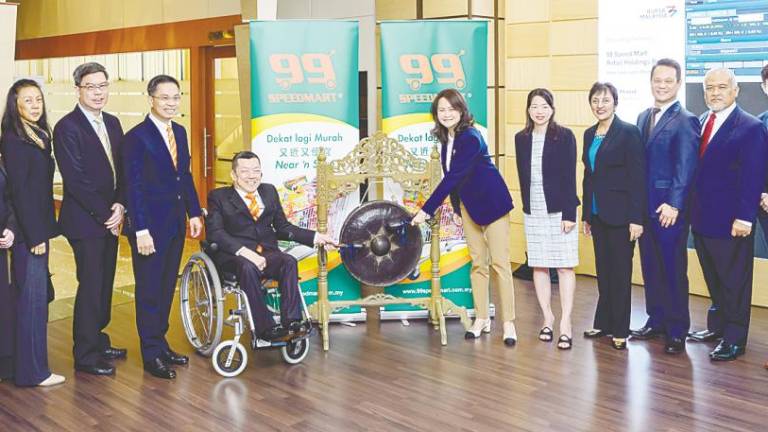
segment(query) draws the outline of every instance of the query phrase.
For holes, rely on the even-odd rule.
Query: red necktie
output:
[[[700,157],[702,157],[710,140],[716,116],[715,112],[712,112],[709,117],[706,123],[701,139],[700,149],[699,153]]]

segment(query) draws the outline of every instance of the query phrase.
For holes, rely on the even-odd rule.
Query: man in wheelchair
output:
[[[294,257],[281,251],[278,247],[278,240],[291,240],[308,246],[334,244],[333,239],[327,235],[295,226],[286,219],[276,188],[272,184],[261,183],[262,175],[260,160],[256,154],[250,151],[241,151],[233,157],[231,175],[234,186],[218,188],[210,192],[208,198],[208,215],[206,221],[207,240],[218,245],[214,259],[219,267],[236,274],[241,288],[246,293],[252,314],[257,337],[263,340],[276,341],[307,330],[302,321],[297,262]],[[265,278],[277,280],[280,293],[281,324],[276,324],[260,290],[262,283]]]

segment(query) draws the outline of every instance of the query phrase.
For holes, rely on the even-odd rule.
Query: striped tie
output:
[[[258,218],[260,211],[257,200],[254,194],[252,193],[246,193],[245,197],[249,202],[248,209],[254,220],[258,219]]]
[[[177,147],[174,134],[172,128],[171,124],[167,125],[167,130],[168,144],[169,152],[171,156],[174,168],[178,168],[177,165]]]
[[[111,147],[109,140],[108,134],[106,132],[104,124],[102,118],[96,118],[93,120],[96,125],[97,134],[106,154],[109,164],[113,174],[113,186],[115,185],[116,179],[116,174]]]

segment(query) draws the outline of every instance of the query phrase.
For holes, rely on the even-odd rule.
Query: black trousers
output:
[[[746,345],[750,320],[753,273],[753,260],[754,232],[747,237],[713,238],[694,233],[694,243],[710,296],[712,304],[708,311],[707,326],[710,331],[722,334],[726,343]]]
[[[593,216],[591,226],[596,266],[599,297],[594,320],[594,328],[603,330],[617,338],[627,338],[629,334],[629,329],[631,309],[631,291],[632,263],[635,242],[629,240],[629,232],[628,225],[613,226],[605,223],[597,216]]]
[[[68,239],[74,253],[77,271],[78,287],[74,306],[73,337],[74,343],[73,352],[75,363],[82,365],[93,365],[101,360],[103,350],[111,346],[110,337],[103,331],[109,324],[111,317],[112,294],[115,274],[118,243],[118,238],[109,234],[103,237],[80,239]]]
[[[277,280],[281,298],[281,321],[284,326],[293,321],[301,320],[301,304],[298,281],[298,272],[297,261],[293,256],[280,251],[264,250],[261,255],[266,259],[267,264],[262,272],[254,264],[245,258],[238,256],[228,262],[225,266],[237,274],[239,284],[247,296],[253,317],[256,334],[260,334],[274,325],[274,320],[266,305],[264,295],[259,291],[264,278]]]
[[[135,235],[129,236],[132,252],[133,270],[136,283],[135,292],[136,321],[139,335],[143,362],[149,362],[159,357],[165,351],[170,349],[165,336],[169,328],[169,315],[175,293],[177,279],[185,238],[184,228],[180,227],[177,233],[167,241],[160,242],[154,239],[156,251],[152,255],[145,256],[138,253]]]
[[[11,285],[8,263],[8,256],[7,249],[0,249],[0,379],[6,380],[12,378],[14,374],[15,341],[16,333],[16,299],[17,297],[16,288]]]

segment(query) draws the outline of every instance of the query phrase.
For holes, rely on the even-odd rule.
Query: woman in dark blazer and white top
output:
[[[615,108],[618,102],[618,92],[611,83],[597,83],[593,85],[589,93],[589,103],[598,123],[585,131],[584,140],[583,160],[585,168],[583,182],[583,217],[585,234],[593,237],[599,296],[593,328],[583,333],[589,339],[611,334],[614,349],[624,349],[629,332],[631,305],[631,289],[632,261],[635,241],[642,235],[646,199],[644,147],[639,129],[634,125],[620,120],[615,114]]]
[[[48,276],[48,240],[58,235],[53,198],[53,183],[54,161],[51,155],[51,142],[43,95],[36,81],[22,79],[13,84],[8,94],[6,108],[2,120],[0,147],[5,158],[12,203],[16,216],[18,231],[12,257],[14,278],[18,296],[16,308],[16,324],[15,383],[20,386],[48,386],[63,383],[65,377],[50,373],[47,360]]]
[[[572,131],[557,124],[554,119],[555,109],[552,93],[546,89],[538,88],[528,94],[527,103],[526,128],[515,135],[516,160],[522,195],[529,267],[533,267],[533,280],[537,296],[544,318],[543,325],[539,333],[539,339],[547,343],[553,340],[554,315],[551,306],[551,284],[549,268],[557,268],[562,315],[559,328],[560,334],[557,346],[561,349],[570,349],[572,345],[572,333],[571,316],[575,286],[575,275],[574,268],[578,263],[578,231],[576,227],[576,210],[579,203],[576,190],[576,140]]]
[[[450,196],[455,218],[462,224],[472,262],[470,275],[476,316],[473,324],[464,336],[469,339],[477,338],[482,333],[489,333],[491,326],[489,314],[489,279],[500,292],[499,310],[503,324],[503,340],[507,346],[515,345],[517,338],[514,325],[514,292],[509,256],[509,213],[513,208],[511,196],[501,175],[491,161],[486,144],[479,131],[473,127],[473,119],[461,94],[456,89],[445,89],[436,96],[431,107],[431,112],[436,124],[432,132],[442,144],[441,158],[443,165],[444,177],[412,221],[413,225],[422,223],[441,206],[446,197]]]

